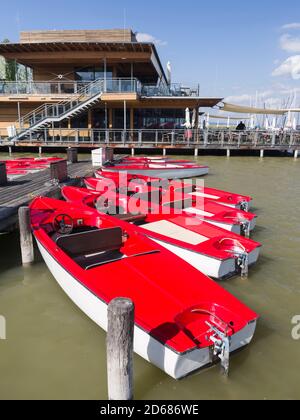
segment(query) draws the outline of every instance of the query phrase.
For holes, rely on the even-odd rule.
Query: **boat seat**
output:
[[[98,255],[98,260],[92,264],[91,261],[83,267],[86,270],[88,270],[96,268],[102,265],[120,261],[120,260],[125,259],[137,258],[149,255],[151,255],[161,252],[158,250],[150,250],[152,251],[148,251],[140,253],[127,256],[123,254],[115,252],[110,253],[103,253],[102,258],[101,256],[100,260]]]
[[[94,255],[99,255],[104,252],[119,251],[121,248],[123,243],[122,238],[123,233],[121,227],[113,227],[115,228],[102,229],[74,234],[60,236],[56,241],[57,246],[70,256],[76,258]]]
[[[79,266],[85,270],[88,270],[106,264],[113,262],[116,262],[124,258],[124,254],[117,250],[113,250],[111,251],[107,251],[101,252],[97,254],[91,255],[87,255],[81,256],[74,258],[75,261]]]

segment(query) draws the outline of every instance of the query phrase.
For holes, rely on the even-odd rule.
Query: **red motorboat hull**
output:
[[[250,343],[254,334],[258,315],[212,281],[199,273],[187,264],[177,259],[170,253],[147,239],[135,234],[129,227],[126,232],[122,229],[121,233],[126,234],[126,240],[120,248],[123,257],[109,263],[104,263],[84,269],[78,262],[83,260],[71,256],[66,247],[70,240],[77,241],[83,235],[106,234],[106,230],[119,229],[117,220],[103,216],[92,210],[86,210],[60,201],[42,198],[34,200],[31,206],[31,218],[33,231],[39,247],[47,265],[59,284],[71,299],[94,321],[105,330],[107,329],[107,306],[112,299],[122,296],[132,299],[136,307],[134,348],[137,353],[173,377],[179,379],[213,362],[212,351],[215,345],[214,340],[224,330],[226,338],[222,338],[230,347],[230,353]],[[72,218],[76,232],[66,236],[57,236],[52,226],[57,218],[62,214]],[[83,227],[97,229],[82,233]],[[91,251],[91,242],[86,245]],[[64,249],[60,246],[64,241]],[[211,324],[215,329],[211,330]]]

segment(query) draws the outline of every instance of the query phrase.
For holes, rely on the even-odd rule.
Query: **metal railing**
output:
[[[200,86],[193,87],[185,86],[182,84],[160,85],[161,86],[142,84],[137,78],[109,78],[105,80],[106,91],[116,93],[135,92],[143,96],[150,97],[160,96],[165,97],[199,97],[200,93]],[[67,81],[63,82],[45,81],[38,82],[32,81],[29,82],[23,81],[14,82],[0,81],[0,96],[27,95],[77,95],[80,91],[92,82],[76,81]]]
[[[162,85],[158,86],[148,85],[143,85],[142,88],[142,93],[141,91],[142,96],[150,97],[154,97],[158,96],[163,97],[200,97],[200,85],[193,87],[185,86],[181,84],[172,84],[170,85]]]
[[[86,129],[47,128],[37,131],[29,130],[28,139],[26,142],[39,143],[76,144],[107,144],[123,146],[152,146],[157,147],[162,146],[166,146],[214,148],[219,148],[252,149],[265,147],[268,148],[279,148],[300,146],[300,131],[287,131],[279,133],[273,133],[265,131],[254,131],[238,132],[227,130],[222,131],[218,130],[188,130],[183,129],[171,130],[149,130],[145,129],[135,130],[128,130],[108,129],[110,130]]]
[[[20,131],[27,131],[28,128],[33,126],[46,119],[51,118],[51,119],[61,117],[85,102],[89,99],[103,92],[103,80],[98,80],[88,84],[79,90],[76,96],[72,96],[70,100],[52,104],[48,103],[44,104],[28,114],[22,117],[20,121]]]
[[[65,82],[24,82],[20,81],[18,82],[14,82],[0,81],[0,95],[4,96],[15,95],[69,95],[76,94],[83,88],[91,82],[73,82],[69,81]]]

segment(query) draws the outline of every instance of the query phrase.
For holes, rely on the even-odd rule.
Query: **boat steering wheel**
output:
[[[65,235],[71,234],[74,228],[74,222],[71,216],[64,214],[60,214],[55,217],[53,223],[54,230],[60,234]]]

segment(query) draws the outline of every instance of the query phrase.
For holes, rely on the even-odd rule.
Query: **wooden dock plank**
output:
[[[84,161],[77,163],[68,165],[68,170],[69,180],[65,183],[58,185],[51,182],[50,173],[50,168],[43,171],[21,177],[16,180],[10,182],[5,186],[0,187],[0,232],[9,230],[17,223],[17,214],[20,207],[28,205],[35,197],[42,196],[59,197],[61,186],[66,184],[71,185],[77,185],[82,177],[92,175],[93,169],[91,161]]]

